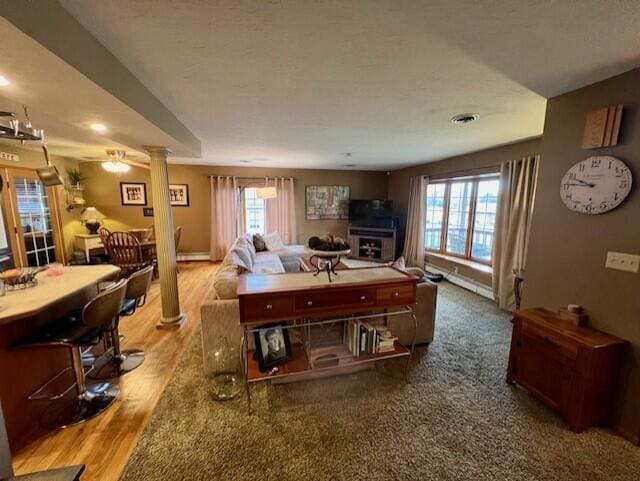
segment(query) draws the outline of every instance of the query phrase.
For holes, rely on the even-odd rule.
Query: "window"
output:
[[[257,198],[257,188],[249,187],[244,190],[245,220],[245,231],[252,234],[260,233],[260,234],[265,232],[265,208],[264,199]]]
[[[426,188],[425,249],[490,264],[493,245],[498,196],[499,180],[496,175],[473,178],[457,178],[430,183]]]

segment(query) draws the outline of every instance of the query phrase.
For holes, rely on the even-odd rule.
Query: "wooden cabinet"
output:
[[[612,397],[615,389],[619,360],[627,341],[588,327],[577,327],[569,321],[558,319],[554,313],[540,308],[518,311],[514,314],[512,339],[507,377],[507,383],[518,383],[566,419],[571,430],[580,432],[592,425],[608,423],[610,417]]]

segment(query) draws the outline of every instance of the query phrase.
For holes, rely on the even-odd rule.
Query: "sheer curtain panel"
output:
[[[275,186],[277,195],[275,198],[266,200],[266,228],[267,232],[278,231],[284,244],[296,244],[296,218],[294,188],[294,178],[274,178],[272,179],[267,179],[266,186]]]
[[[515,285],[516,277],[523,279],[525,270],[531,220],[534,204],[539,161],[539,155],[502,163],[500,174],[500,190],[496,217],[495,238],[492,255],[493,274],[492,279],[494,297],[500,308],[507,310],[512,310],[516,308]]]
[[[424,244],[426,189],[428,182],[428,178],[421,176],[412,177],[410,181],[409,191],[410,195],[408,205],[404,255],[408,266],[418,267],[424,270],[424,252],[425,248]]]
[[[236,237],[238,204],[237,182],[235,177],[224,176],[210,177],[211,193],[211,213],[210,256],[211,260],[219,260],[223,259],[226,253],[233,243]]]

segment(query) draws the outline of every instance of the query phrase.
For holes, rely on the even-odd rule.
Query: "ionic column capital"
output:
[[[143,146],[143,148],[147,153],[150,157],[155,156],[165,157],[165,158],[173,152],[169,149],[163,146]]]

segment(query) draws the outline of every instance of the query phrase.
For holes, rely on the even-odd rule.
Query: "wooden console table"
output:
[[[350,355],[346,349],[340,365],[319,367],[310,362],[312,343],[292,344],[293,358],[273,375],[260,372],[257,361],[253,357],[254,352],[248,348],[248,337],[258,330],[260,324],[278,321],[288,321],[282,327],[286,329],[299,328],[308,333],[311,327],[355,320],[385,320],[389,316],[411,313],[414,323],[414,328],[417,333],[417,322],[411,306],[416,302],[417,277],[391,267],[341,270],[331,283],[323,276],[316,276],[311,272],[259,275],[244,275],[240,277],[237,292],[239,301],[240,321],[243,328],[242,348],[241,352],[246,392],[251,413],[250,383],[292,377],[303,379],[303,374],[308,374],[307,378],[317,377],[318,372],[327,373],[346,366],[355,366],[390,358],[407,357],[404,375],[408,375],[408,369],[415,342],[409,348],[395,341],[393,351],[362,354],[357,357]]]
[[[572,432],[580,432],[595,424],[603,424],[609,422],[612,398],[615,387],[619,360],[623,349],[628,343],[622,339],[588,327],[577,327],[572,322],[560,319],[552,312],[541,308],[533,308],[515,312],[507,378],[507,383],[518,383],[566,419]]]

